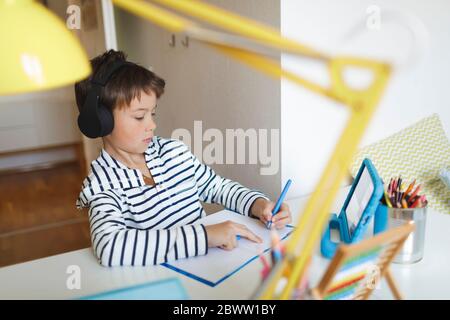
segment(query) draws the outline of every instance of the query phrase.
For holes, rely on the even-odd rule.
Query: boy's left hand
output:
[[[278,213],[272,216],[272,211],[275,206],[275,202],[269,201],[263,198],[258,198],[253,202],[251,209],[251,215],[257,218],[265,225],[266,225],[268,221],[272,220],[272,225],[277,229],[281,229],[283,228],[292,221],[291,214],[289,207],[286,203],[282,203],[282,204]]]

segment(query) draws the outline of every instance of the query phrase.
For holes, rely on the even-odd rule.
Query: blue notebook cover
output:
[[[179,279],[175,278],[169,278],[162,280],[133,286],[105,292],[80,298],[82,300],[185,300],[189,298]]]

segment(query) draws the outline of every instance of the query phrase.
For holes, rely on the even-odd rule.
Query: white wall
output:
[[[0,97],[0,153],[3,153],[61,145],[72,144],[80,141],[80,135],[75,121],[76,117],[75,99],[73,93],[73,88],[69,86],[48,91]]]
[[[100,1],[89,2],[78,0],[68,0],[69,4],[78,5],[81,9],[81,16],[86,15],[86,10],[90,16],[91,24],[88,28],[83,23],[83,19],[81,25],[81,29],[73,31],[82,44],[90,60],[106,51],[105,42],[105,37],[103,21],[102,5]],[[85,161],[85,165],[88,172],[90,167],[90,163],[98,157],[103,145],[101,138],[91,139],[83,135],[78,129],[79,134],[82,142]],[[78,110],[75,103],[74,107],[77,111],[77,117],[78,115]]]
[[[271,129],[280,130],[280,83],[257,72],[201,44],[192,41],[187,49],[181,43],[182,38],[177,37],[175,47],[169,47],[170,33],[157,27],[149,22],[131,15],[121,10],[116,10],[116,20],[118,48],[127,52],[131,60],[152,68],[158,74],[166,80],[166,92],[158,104],[156,134],[169,138],[174,130],[181,128],[189,130],[194,138],[194,121],[202,121],[203,133],[208,129],[219,129],[225,139],[226,129],[269,129],[269,138]],[[261,176],[260,168],[267,166],[260,163],[254,164],[238,164],[236,160],[233,164],[225,164],[215,163],[210,166],[220,175],[239,182],[246,186],[259,189],[272,197],[277,197],[280,187],[280,165],[276,174]],[[279,28],[279,0],[208,0],[207,2]],[[210,143],[204,142],[204,148]],[[223,150],[224,159],[227,152]],[[198,156],[194,147],[193,151]]]
[[[352,53],[356,55],[386,59],[400,66],[394,73],[377,111],[362,141],[362,146],[370,144],[398,131],[433,113],[439,114],[449,137],[450,135],[450,20],[450,1],[442,0],[394,0],[343,0],[339,1],[325,0],[281,0],[281,30],[284,35],[324,51],[334,53]],[[282,183],[291,178],[295,180],[289,198],[312,192],[328,159],[346,120],[348,114],[345,108],[282,80],[281,91]],[[388,10],[393,9],[414,16],[422,22],[429,39],[429,46],[417,63],[410,65],[403,65],[411,43],[411,35],[404,26],[390,22]],[[322,84],[327,84],[326,70],[310,62],[300,62],[296,59],[282,55],[282,66],[299,71]],[[349,39],[344,37],[351,28],[368,17],[366,11],[370,5],[376,5],[381,9],[380,14],[381,22],[379,30],[370,30],[364,26],[358,30],[366,30],[356,37]]]

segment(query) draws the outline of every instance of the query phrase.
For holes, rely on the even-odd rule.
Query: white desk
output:
[[[0,268],[0,299],[69,299],[114,289],[172,277],[178,277],[186,289],[191,299],[248,299],[257,287],[260,281],[259,276],[261,268],[260,261],[255,260],[222,283],[213,288],[161,266],[141,267],[125,267],[107,268],[100,266],[89,248],[6,267]],[[427,219],[425,249],[423,261],[410,265],[402,265],[392,264],[391,269],[398,285],[406,299],[450,299],[450,249],[450,217],[433,211],[429,209]],[[66,282],[69,276],[66,272],[69,265],[78,265],[81,270],[81,290],[67,290]],[[316,254],[311,271],[311,282],[315,285],[323,273],[329,261]],[[297,213],[305,206],[308,196],[288,201],[294,217],[294,224],[298,219]],[[380,288],[374,291],[372,298],[377,299],[391,299],[392,297],[383,280]],[[348,189],[343,189],[336,202],[335,208],[339,209]]]

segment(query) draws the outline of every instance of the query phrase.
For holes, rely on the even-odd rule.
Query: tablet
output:
[[[339,214],[340,215],[332,214],[329,222],[325,229],[321,242],[321,251],[323,255],[328,258],[333,257],[340,243],[344,243],[348,244],[358,242],[364,234],[371,219],[374,215],[384,191],[383,183],[370,159],[366,158],[363,161]],[[335,233],[338,233],[339,239],[331,236]]]
[[[347,243],[351,243],[358,239],[366,229],[367,224],[369,223],[374,214],[380,200],[383,194],[383,183],[369,158],[365,158],[356,176],[349,193],[338,217],[343,220],[346,229],[344,233],[345,239]]]
[[[368,205],[374,190],[374,185],[372,181],[367,167],[365,167],[362,173],[358,183],[346,207],[343,208],[346,214],[347,220],[347,227],[350,238],[351,238],[362,216],[364,211]]]

